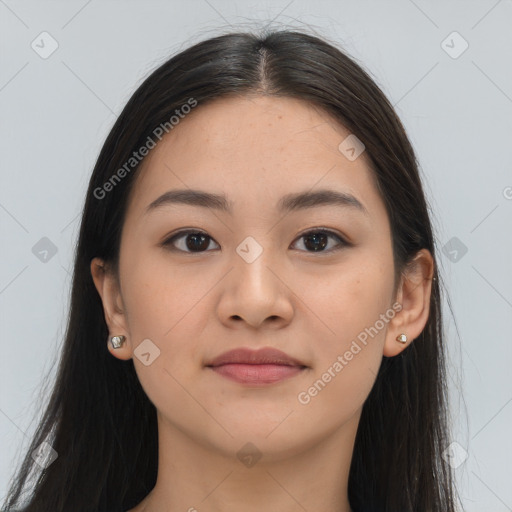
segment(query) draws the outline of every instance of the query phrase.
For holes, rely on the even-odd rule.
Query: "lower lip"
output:
[[[284,380],[298,374],[305,368],[297,366],[280,365],[272,364],[225,364],[219,366],[209,367],[214,371],[220,375],[240,383],[249,384],[270,384]]]

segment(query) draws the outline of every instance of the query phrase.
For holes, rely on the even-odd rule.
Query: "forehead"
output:
[[[145,158],[139,170],[127,214],[141,216],[148,205],[164,192],[174,189],[198,189],[227,194],[235,210],[253,208],[255,214],[263,208],[276,207],[280,198],[292,192],[331,188],[353,194],[376,214],[382,214],[384,206],[377,194],[373,175],[364,152],[352,162],[340,151],[339,146],[351,133],[319,108],[298,99],[279,97],[256,96],[219,99],[205,105],[198,104],[193,111],[182,119]]]

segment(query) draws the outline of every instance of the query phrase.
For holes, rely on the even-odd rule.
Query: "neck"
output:
[[[232,440],[235,456],[193,439],[158,415],[159,447],[159,462],[157,482],[150,494],[135,508],[128,512],[224,512],[228,510],[243,510],[247,512],[259,512],[263,510],[286,512],[351,512],[347,494],[350,463],[360,415],[360,411],[338,429],[323,439],[312,439],[291,453],[284,452],[269,442],[271,435],[250,444],[243,440]]]

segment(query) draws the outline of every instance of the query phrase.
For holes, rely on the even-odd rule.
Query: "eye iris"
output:
[[[313,234],[305,235],[305,245],[308,249],[308,241],[313,241],[313,251],[316,252],[320,249],[326,248],[328,237],[325,233],[315,233]]]
[[[208,245],[209,245],[207,239],[208,237],[200,233],[196,233],[194,234],[189,234],[186,238],[186,244],[188,249],[192,251],[199,249],[199,250],[203,250],[207,249]],[[190,242],[191,238],[194,241]]]

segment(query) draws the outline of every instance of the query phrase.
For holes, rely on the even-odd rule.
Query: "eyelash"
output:
[[[315,228],[301,234],[296,240],[298,240],[313,234],[325,234],[332,238],[336,238],[340,243],[334,248],[323,250],[317,252],[313,251],[302,251],[312,254],[331,253],[352,245],[348,242],[345,239],[335,232],[324,228]],[[192,251],[179,249],[171,246],[175,241],[189,234],[203,235],[212,240],[213,240],[206,232],[199,230],[183,230],[173,235],[162,243],[161,246],[165,247],[172,251],[181,252],[188,254],[199,254],[209,252],[208,250],[202,251]]]

